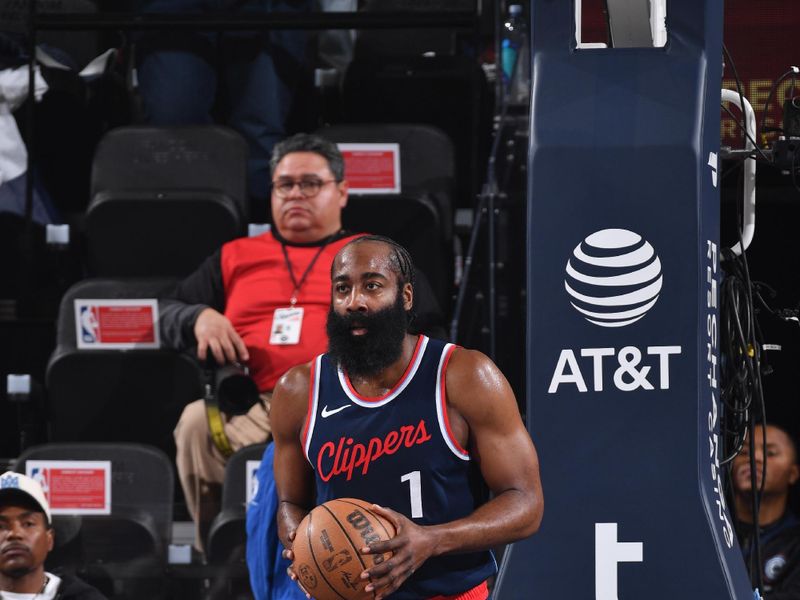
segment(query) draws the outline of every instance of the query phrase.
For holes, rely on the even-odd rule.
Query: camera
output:
[[[237,363],[229,363],[214,370],[211,377],[211,393],[215,395],[220,410],[229,415],[241,415],[247,413],[251,407],[260,401],[259,391],[254,381],[249,375],[247,367]]]

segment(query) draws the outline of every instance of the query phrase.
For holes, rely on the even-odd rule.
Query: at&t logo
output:
[[[595,232],[584,239],[575,249],[566,266],[565,288],[571,298],[570,303],[589,323],[608,328],[620,328],[642,319],[658,300],[663,283],[661,262],[652,245],[635,232],[619,228],[610,228]],[[650,343],[644,346],[624,345],[620,348],[613,347],[567,348],[561,350],[555,365],[548,389],[548,394],[557,394],[561,385],[566,385],[581,393],[602,392],[610,383],[616,390],[624,392],[666,390],[670,389],[670,368],[672,361],[682,354],[681,346]]]
[[[651,244],[632,231],[614,228],[598,231],[588,236],[575,249],[566,266],[565,289],[571,297],[571,305],[590,322],[603,327],[622,327],[638,321],[655,305],[661,291],[663,279],[660,260]]]

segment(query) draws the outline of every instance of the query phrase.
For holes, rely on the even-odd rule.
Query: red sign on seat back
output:
[[[26,465],[26,474],[40,484],[50,505],[52,514],[111,514],[111,461],[69,461],[27,460]]]
[[[349,193],[354,194],[399,194],[401,189],[400,166],[400,154],[399,143],[340,143],[338,146],[343,155],[345,163],[345,176],[349,183]]]
[[[160,344],[157,325],[158,307],[156,299],[137,299],[133,300],[107,299],[75,299],[75,318],[77,347],[81,349],[104,349],[159,348]]]

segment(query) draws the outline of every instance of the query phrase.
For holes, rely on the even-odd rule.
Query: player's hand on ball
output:
[[[284,547],[282,554],[283,558],[291,562],[294,560],[294,554],[291,547]],[[289,542],[293,542],[296,536],[296,531],[291,531],[288,535]]]
[[[360,578],[371,580],[364,590],[368,592],[375,591],[375,600],[380,600],[397,590],[432,553],[432,545],[425,527],[417,525],[403,515],[392,510],[376,505],[371,506],[375,512],[387,519],[395,526],[396,535],[390,540],[373,543],[361,549],[363,554],[371,554],[394,553],[390,559],[363,572]]]
[[[306,596],[307,598],[311,599],[311,595],[305,589],[300,582],[291,565],[287,569],[287,573],[291,580],[297,584]],[[282,552],[283,558],[291,562],[294,562],[294,554],[291,548],[284,548]],[[289,541],[293,542],[296,535],[296,531],[291,531],[288,535]]]

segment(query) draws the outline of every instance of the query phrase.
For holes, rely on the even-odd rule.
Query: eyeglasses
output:
[[[280,180],[271,182],[273,190],[277,196],[282,198],[287,196],[291,193],[295,186],[298,186],[301,195],[305,198],[310,198],[316,196],[324,185],[337,181],[334,179],[324,181],[319,179],[311,178],[313,179],[302,179],[297,181],[291,180]]]

